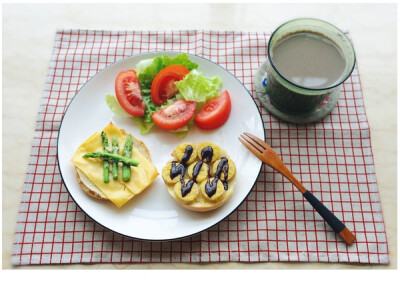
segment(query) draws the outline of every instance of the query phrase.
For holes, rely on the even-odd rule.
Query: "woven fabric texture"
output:
[[[40,106],[20,207],[11,261],[15,265],[73,263],[218,262],[228,261],[251,262],[286,261],[315,262],[343,262],[387,264],[389,260],[388,247],[375,172],[370,136],[370,131],[364,106],[361,86],[357,66],[351,76],[341,87],[341,96],[334,110],[321,121],[306,125],[287,124],[270,115],[261,105],[256,95],[253,82],[255,73],[266,57],[269,32],[257,32],[188,30],[178,31],[120,31],[58,30],[56,36],[48,76]],[[233,214],[216,226],[195,236],[178,241],[156,242],[138,241],[115,234],[101,227],[85,215],[73,201],[63,184],[57,164],[57,137],[63,115],[69,103],[81,86],[91,77],[111,63],[134,54],[156,50],[172,50],[196,54],[217,63],[234,74],[252,94],[262,114],[267,141],[302,183],[307,187],[356,234],[357,242],[349,247],[336,235],[291,183],[267,166],[263,167],[257,182],[249,196]]]

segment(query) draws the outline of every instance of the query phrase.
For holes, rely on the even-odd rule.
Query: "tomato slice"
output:
[[[120,104],[125,111],[132,115],[137,116],[143,116],[145,109],[145,104],[142,99],[141,90],[136,71],[132,70],[127,70],[119,73],[116,79],[115,84],[115,90],[117,99]]]
[[[196,108],[196,102],[192,101],[179,100],[163,108],[152,114],[152,118],[155,124],[163,129],[168,130],[173,130],[181,128],[187,124],[193,116],[195,112]]]
[[[172,65],[165,68],[158,73],[153,80],[151,88],[151,94],[152,100],[158,107],[164,103],[170,98],[174,96],[178,91],[178,89],[174,82],[182,80],[186,74],[190,72],[185,66],[181,65]]]
[[[202,129],[209,130],[217,128],[223,125],[228,119],[230,114],[231,108],[231,103],[230,96],[227,90],[226,90],[221,93],[219,97],[213,99],[206,104],[198,113],[195,117],[194,120],[197,126]]]

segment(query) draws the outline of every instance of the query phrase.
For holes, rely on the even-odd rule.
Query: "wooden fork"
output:
[[[349,245],[353,243],[356,238],[354,234],[326,207],[309,191],[298,181],[285,165],[281,159],[269,145],[259,138],[246,132],[239,137],[240,142],[245,146],[256,156],[263,162],[280,173],[296,186],[298,189],[313,207],[336,233]]]

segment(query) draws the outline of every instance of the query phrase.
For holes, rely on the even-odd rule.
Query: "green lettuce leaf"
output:
[[[108,106],[113,113],[120,116],[125,117],[130,117],[131,115],[126,112],[120,105],[118,101],[115,96],[110,94],[106,94],[105,96],[105,100]]]
[[[171,65],[182,65],[188,68],[190,71],[198,68],[198,64],[193,62],[189,60],[189,58],[187,54],[179,54],[179,55],[173,58],[171,58],[167,56],[163,56],[161,57],[163,62],[164,62],[164,67],[167,67]]]
[[[192,127],[195,125],[194,120],[194,116],[185,126],[177,130],[171,131],[169,131],[178,137],[178,138],[182,139],[187,136],[187,135]]]
[[[150,131],[153,127],[156,124],[152,121],[150,122],[146,122],[142,117],[133,116],[133,118],[138,126],[142,135],[144,135],[150,132]]]
[[[152,64],[153,60],[153,58],[149,59],[141,60],[136,66],[136,70],[137,74],[143,73],[146,68]]]
[[[204,103],[210,99],[215,98],[219,96],[219,91],[222,86],[222,80],[218,77],[209,78],[205,76],[200,72],[196,70],[193,70],[180,81],[174,83],[179,88],[179,92],[184,99],[188,101],[195,101],[199,103]]]
[[[142,116],[144,122],[150,123],[148,122],[153,122],[151,115],[154,111],[155,112],[162,108],[161,107],[154,104],[151,97],[150,90],[142,89],[142,96],[143,100],[145,103],[145,111],[144,116]]]

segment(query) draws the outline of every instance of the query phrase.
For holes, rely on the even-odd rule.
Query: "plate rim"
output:
[[[150,242],[158,242],[173,241],[193,237],[218,225],[236,211],[243,202],[247,199],[257,182],[259,176],[263,167],[263,163],[260,160],[260,168],[256,178],[252,186],[247,193],[247,194],[243,199],[232,211],[215,223],[201,230],[188,235],[180,236],[172,238],[160,239],[150,239],[137,237],[124,234],[102,224],[87,213],[75,199],[65,183],[63,174],[62,173],[59,158],[59,139],[64,121],[65,116],[70,106],[76,97],[85,86],[98,75],[110,67],[128,59],[142,55],[151,54],[170,53],[179,55],[180,54],[185,54],[208,61],[209,62],[220,67],[228,73],[246,90],[248,95],[251,99],[257,109],[259,117],[261,121],[263,129],[263,137],[265,140],[265,128],[260,109],[252,95],[245,85],[231,72],[227,69],[207,58],[190,53],[180,51],[168,50],[155,50],[153,51],[141,52],[130,56],[124,57],[106,66],[98,71],[85,82],[77,91],[68,104],[62,117],[58,131],[57,140],[57,164],[62,181],[63,184],[69,195],[82,212],[88,217],[103,228],[121,236],[135,240]]]

